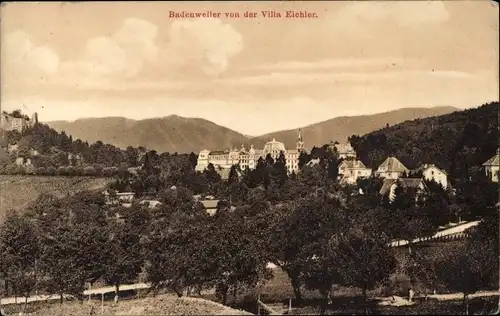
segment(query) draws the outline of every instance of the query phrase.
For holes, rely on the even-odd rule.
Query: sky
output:
[[[488,1],[356,1],[346,2],[183,2],[8,3],[1,6],[0,32],[1,44],[0,98],[2,110],[20,109],[29,114],[37,111],[41,121],[68,120],[89,117],[119,116],[137,119],[174,115],[203,118],[248,135],[258,135],[277,130],[296,128],[339,116],[378,113],[405,107],[453,106],[467,108],[498,100],[498,73],[499,39],[498,4]],[[170,12],[221,12],[220,18],[170,18]],[[313,18],[283,18],[286,10],[314,12]],[[263,18],[261,11],[274,11],[282,14],[282,18]],[[240,18],[225,17],[226,12],[240,13]],[[244,17],[245,11],[258,13],[256,18]]]

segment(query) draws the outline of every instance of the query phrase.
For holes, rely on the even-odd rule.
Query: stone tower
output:
[[[300,128],[298,131],[298,136],[296,145],[296,149],[300,152],[304,151],[304,144],[302,134],[302,132]]]
[[[37,112],[35,112],[32,117],[32,123],[33,125],[38,123],[38,116]]]

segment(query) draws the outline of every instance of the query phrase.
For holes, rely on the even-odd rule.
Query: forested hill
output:
[[[409,168],[415,168],[423,163],[432,163],[445,170],[454,178],[461,178],[467,175],[471,168],[478,167],[494,155],[499,143],[498,123],[499,117],[499,102],[493,102],[475,108],[443,115],[408,121],[361,136],[354,135],[350,137],[351,144],[357,152],[360,159],[368,166],[375,168],[389,156],[393,155]]]

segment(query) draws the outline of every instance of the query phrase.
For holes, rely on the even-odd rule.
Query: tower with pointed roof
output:
[[[304,144],[303,140],[302,133],[301,129],[298,130],[298,135],[297,139],[296,148],[299,152],[303,152],[304,150]]]

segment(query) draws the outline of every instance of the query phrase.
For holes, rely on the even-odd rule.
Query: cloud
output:
[[[111,76],[121,75],[121,77],[130,78],[136,77],[141,71],[145,63],[155,61],[158,53],[158,49],[155,43],[157,35],[157,27],[149,22],[133,18],[128,18],[124,22],[120,29],[113,35],[109,37],[97,37],[89,39],[86,43],[83,56],[80,60],[66,62],[63,67],[66,77]]]
[[[400,71],[366,72],[364,73],[342,72],[311,72],[307,73],[301,72],[273,72],[269,74],[218,80],[218,82],[229,85],[242,86],[297,86],[311,84],[328,84],[343,83],[360,84],[364,85],[369,84],[374,84],[380,81],[392,81],[399,83],[417,79],[424,80],[427,78],[442,78],[462,80],[484,80],[483,78],[476,75],[463,72],[442,70],[430,71],[404,70]]]
[[[251,70],[283,71],[320,71],[330,69],[361,68],[365,70],[370,67],[388,67],[405,65],[412,66],[417,64],[421,61],[410,58],[388,57],[386,58],[343,58],[319,60],[310,62],[300,61],[282,61],[270,64],[265,64],[247,68]]]
[[[449,14],[443,1],[379,1],[369,2],[364,1],[362,2],[351,2],[345,5],[336,15],[333,21],[337,27],[342,28],[361,28],[359,27],[370,28],[370,22],[393,20],[402,26],[410,28],[421,28],[427,25],[439,24],[449,19]]]
[[[224,72],[227,68],[229,63],[229,59],[239,53],[243,48],[243,36],[230,25],[224,23],[218,19],[199,19],[197,20],[177,20],[172,24],[170,32],[170,39],[166,51],[167,59],[173,66],[182,67],[196,66],[201,68],[203,72],[209,75],[216,75]]]
[[[123,90],[128,88],[135,89],[139,86],[144,87],[163,87],[176,89],[179,85],[164,81],[168,78],[172,79],[173,73],[176,77],[203,73],[207,75],[217,75],[225,71],[228,67],[230,58],[239,53],[243,47],[242,35],[231,26],[217,19],[179,20],[173,22],[170,29],[168,42],[162,47],[157,46],[156,41],[158,33],[157,27],[149,22],[133,18],[127,18],[117,32],[109,37],[96,37],[87,41],[83,57],[79,60],[66,62],[63,66],[64,78],[60,83],[95,88],[99,86],[104,86],[114,89],[118,86]],[[160,74],[165,77],[161,83],[153,83],[147,75],[157,78]],[[128,84],[123,83],[123,79],[131,79],[127,80]]]
[[[33,44],[27,34],[22,31],[16,31],[6,35],[2,40],[1,57],[2,61],[2,68],[6,67],[1,71],[6,74],[11,74],[18,78],[20,74],[23,74],[50,75],[58,71],[60,63],[58,55],[53,50],[46,46],[42,45],[38,46]]]

